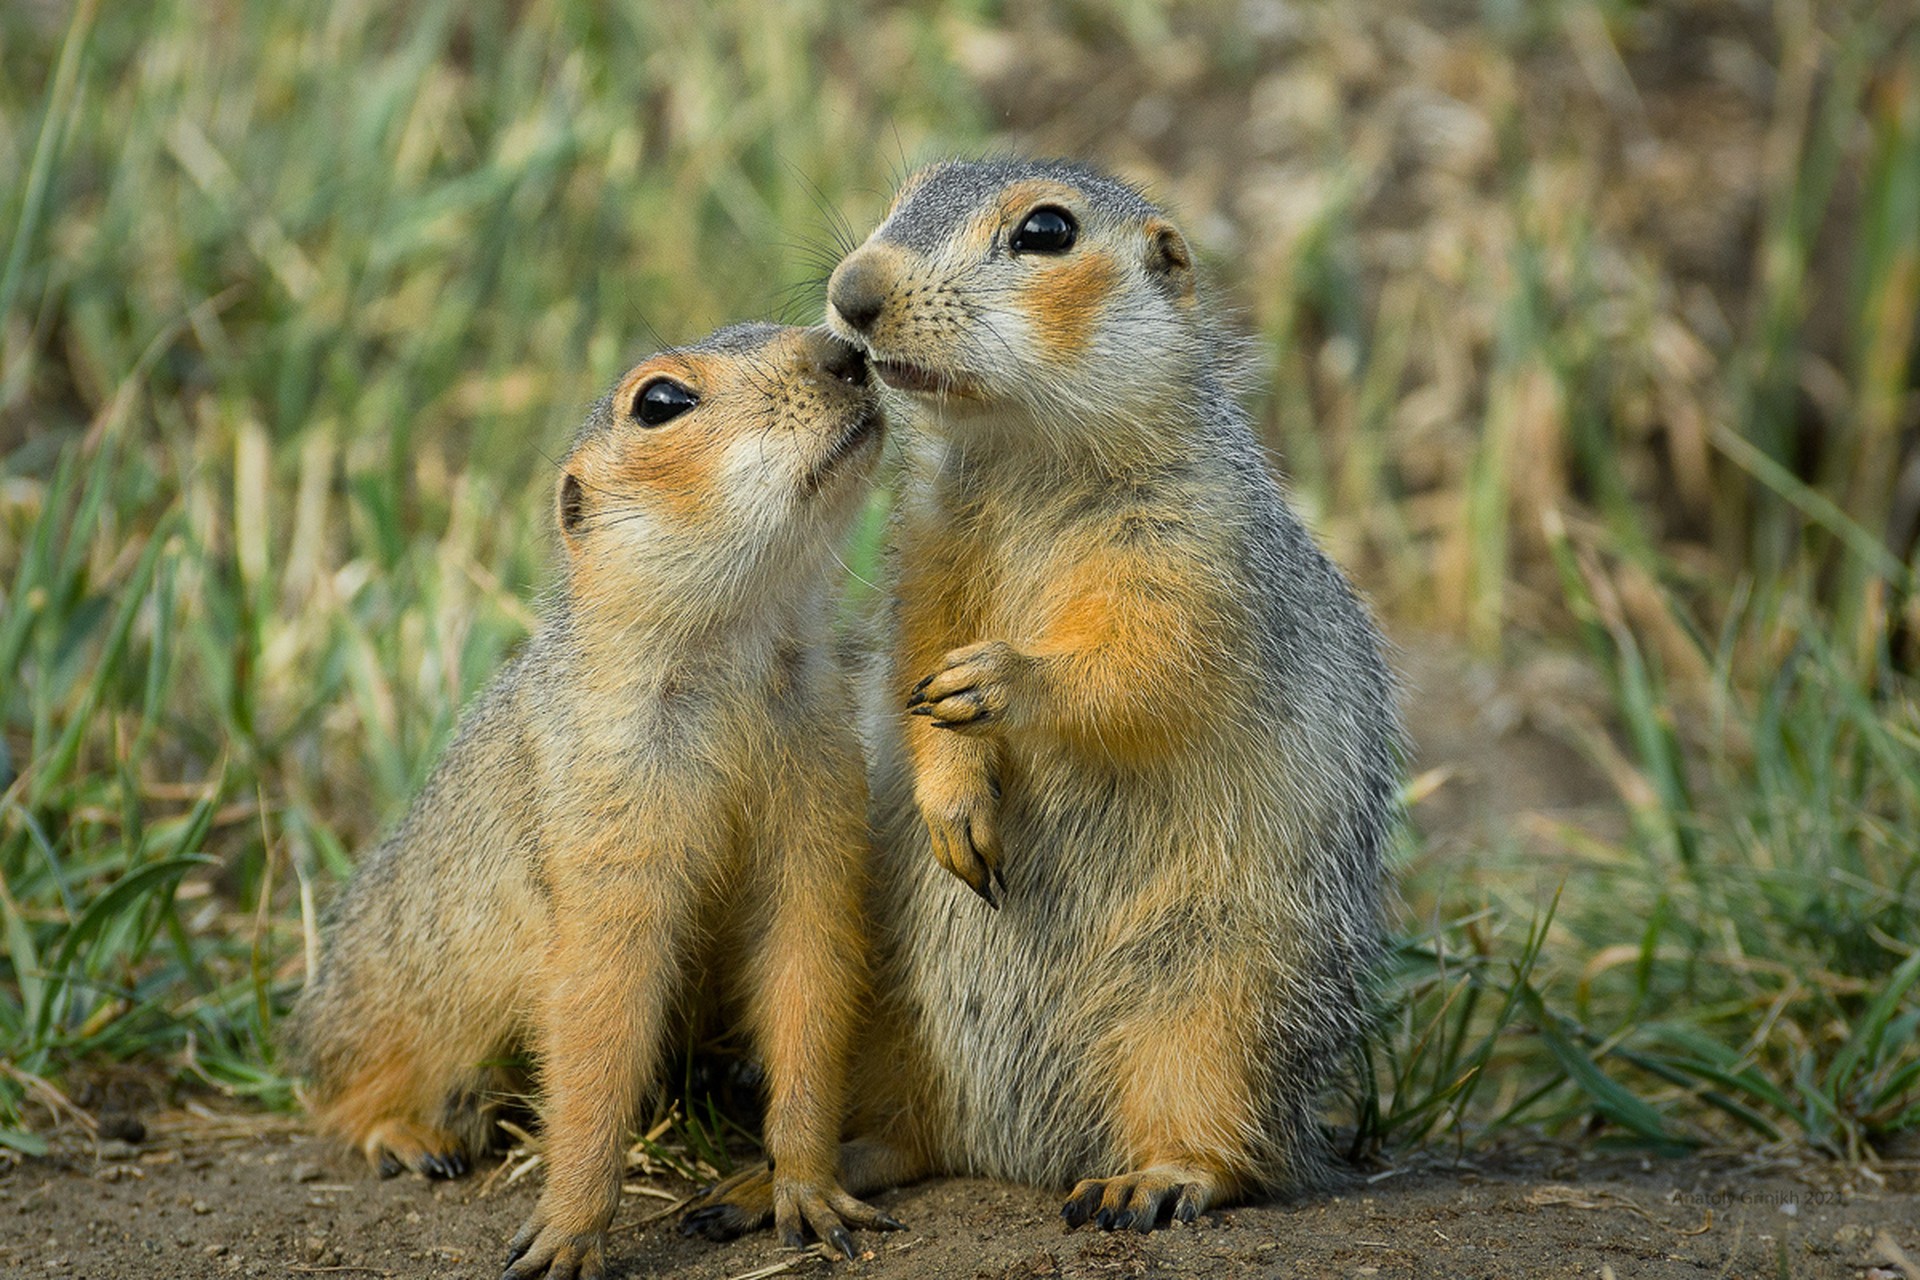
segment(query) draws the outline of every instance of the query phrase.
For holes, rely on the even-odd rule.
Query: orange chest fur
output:
[[[999,575],[990,549],[974,539],[954,536],[927,527],[907,528],[898,544],[896,594],[896,677],[903,691],[934,670],[946,652],[979,639],[989,624]]]
[[[1078,540],[1062,543],[987,536],[983,532],[930,522],[903,527],[896,545],[897,677],[906,688],[938,667],[948,651],[985,640],[1004,640],[1022,646],[1054,647],[1056,631],[1103,631],[1098,615],[1105,615],[1103,580],[1110,557]]]

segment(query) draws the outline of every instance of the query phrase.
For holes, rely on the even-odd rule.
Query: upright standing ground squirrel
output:
[[[546,1192],[513,1243],[508,1277],[597,1275],[618,1193],[625,1136],[693,974],[712,973],[738,1001],[768,1074],[767,1150],[778,1166],[773,1193],[781,1236],[797,1245],[803,1224],[852,1255],[846,1224],[893,1225],[842,1191],[833,1176],[852,1026],[867,992],[865,785],[847,685],[828,648],[840,540],[863,501],[883,425],[860,352],[822,332],[750,324],[645,360],[596,405],[565,460],[557,503],[565,576],[537,634],[479,699],[399,827],[363,863],[329,916],[321,965],[297,1007],[295,1036],[317,1120],[386,1167],[453,1177],[482,1139],[494,1061],[520,1043],[536,1052],[548,1167]]]
[[[855,1192],[944,1171],[1071,1187],[1065,1219],[1144,1231],[1253,1191],[1310,1187],[1322,1172],[1321,1093],[1364,1028],[1397,785],[1399,732],[1391,680],[1369,615],[1291,510],[1233,390],[1235,353],[1198,300],[1190,247],[1166,215],[1131,186],[1082,165],[1003,160],[939,164],[908,180],[881,226],[831,276],[828,320],[908,402],[902,486],[892,523],[888,619],[863,693],[877,827],[878,1019],[855,1073],[856,1117],[840,1175]],[[719,1189],[688,1225],[722,1235],[766,1219],[766,1179],[749,1174]]]

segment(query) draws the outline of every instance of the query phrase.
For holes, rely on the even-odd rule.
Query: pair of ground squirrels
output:
[[[760,928],[713,930],[718,955],[744,957],[746,1007],[769,1067],[771,1162],[711,1189],[682,1225],[720,1238],[775,1221],[784,1233],[892,1223],[850,1197],[940,1172],[984,1175],[1068,1189],[1066,1221],[1145,1230],[1257,1191],[1313,1187],[1325,1172],[1319,1095],[1363,1030],[1396,787],[1399,731],[1379,636],[1351,589],[1290,509],[1234,393],[1239,356],[1199,298],[1189,244],[1165,214],[1129,185],[1082,165],[1004,160],[939,164],[911,178],[874,234],[839,265],[828,287],[828,324],[894,390],[902,458],[884,613],[859,680],[873,851],[862,866],[859,755],[807,690],[830,683],[820,620],[826,573],[766,575],[731,564],[735,544],[691,535],[662,571],[612,556],[581,572],[582,546],[642,502],[700,511],[753,484],[726,464],[635,466],[563,483],[559,513],[573,565],[557,616],[479,704],[414,810],[347,890],[302,1017],[318,1114],[369,1150],[436,1174],[479,1135],[462,1125],[499,1042],[527,1041],[540,1056],[552,1172],[513,1277],[592,1262],[617,1189],[617,1138],[658,1047],[667,996],[701,914],[733,899]],[[783,536],[816,569],[846,516],[827,500],[762,502],[794,523]],[[683,613],[684,675],[621,611]],[[830,1138],[841,1127],[840,1059],[858,1008],[861,1028],[836,1179]],[[599,436],[649,382],[643,365],[597,413]],[[764,411],[790,384],[763,372],[751,380]],[[872,986],[862,984],[862,927],[873,931]],[[734,833],[726,851],[693,838],[711,829]],[[779,709],[807,705],[805,729]]]
[[[849,691],[827,643],[840,572],[837,547],[866,496],[884,425],[861,353],[821,331],[740,326],[640,363],[595,407],[563,463],[556,508],[565,561],[560,589],[535,636],[476,702],[400,826],[364,860],[329,916],[320,966],[296,1008],[294,1035],[314,1116],[388,1170],[456,1177],[484,1145],[502,1056],[529,1047],[537,1057],[548,1180],[535,1212],[511,1243],[508,1277],[598,1275],[618,1195],[628,1131],[678,1012],[723,988],[765,1062],[776,1223],[796,1245],[803,1225],[852,1254],[846,1226],[893,1225],[839,1188],[833,1170],[843,1121],[846,1060],[868,987],[866,792]]]

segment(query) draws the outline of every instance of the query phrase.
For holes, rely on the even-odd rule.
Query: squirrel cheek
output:
[[[797,432],[744,433],[724,451],[713,474],[713,493],[709,509],[749,527],[769,527],[787,518],[794,497],[807,471],[796,445]]]
[[[1029,324],[1033,344],[1038,350],[1044,365],[1062,364],[1086,353],[1121,279],[1119,265],[1110,253],[1090,250],[1070,257],[1037,273],[1021,292],[1017,305]]]

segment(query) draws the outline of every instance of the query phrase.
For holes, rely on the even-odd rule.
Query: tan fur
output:
[[[297,1032],[316,1120],[381,1162],[440,1176],[458,1172],[486,1135],[487,1060],[523,1045],[536,1053],[548,1176],[537,1210],[515,1239],[508,1276],[598,1274],[623,1167],[622,1148],[680,1009],[729,995],[764,1060],[769,1087],[765,1142],[779,1169],[768,1190],[781,1234],[796,1243],[803,1227],[851,1252],[844,1224],[885,1225],[833,1179],[851,1032],[867,992],[865,792],[844,679],[827,652],[839,540],[858,507],[877,452],[878,412],[857,355],[818,331],[737,329],[636,367],[596,409],[566,461],[558,506],[568,559],[560,600],[536,637],[479,702],[398,831],[365,862],[330,919],[321,969],[300,1002]],[[695,409],[656,427],[631,416],[635,395],[657,377],[672,377],[699,398]],[[695,973],[715,973],[726,992],[691,992]]]

